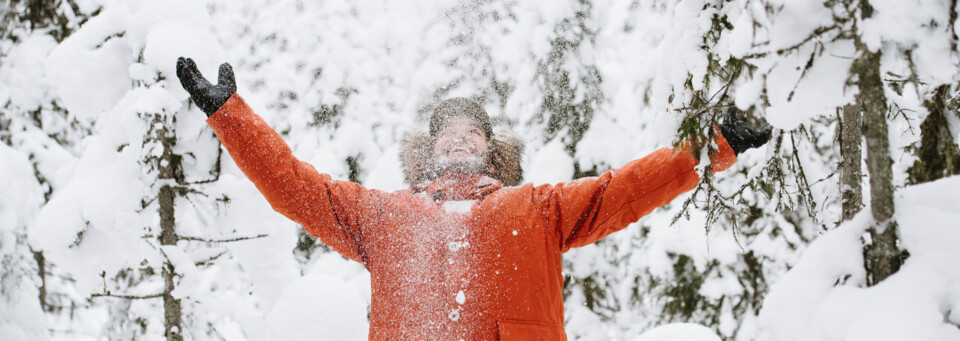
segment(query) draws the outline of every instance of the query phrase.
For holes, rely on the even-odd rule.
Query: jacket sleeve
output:
[[[270,203],[273,209],[305,227],[308,232],[344,256],[366,265],[361,218],[377,214],[377,194],[353,182],[333,180],[329,175],[318,173],[313,166],[294,157],[291,150],[281,137],[246,104],[237,94],[233,94],[224,105],[208,118],[207,123],[213,130],[238,166]]]
[[[539,203],[548,225],[555,228],[562,253],[572,248],[588,245],[624,228],[659,207],[668,203],[681,194],[695,188],[700,178],[695,168],[700,162],[685,148],[672,149],[664,148],[631,162],[618,169],[610,170],[597,177],[585,178],[556,185],[545,185],[534,188],[534,200]],[[711,158],[714,173],[730,167],[736,160],[736,155],[720,134],[716,139],[719,149]]]

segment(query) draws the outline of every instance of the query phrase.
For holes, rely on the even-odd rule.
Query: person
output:
[[[688,150],[664,148],[602,175],[554,185],[521,184],[520,156],[523,146],[505,130],[494,130],[482,105],[465,98],[447,99],[435,107],[427,129],[404,138],[402,158],[409,189],[391,192],[368,189],[356,183],[333,179],[294,157],[285,142],[237,95],[233,72],[228,63],[220,66],[218,85],[205,80],[191,59],[181,57],[177,62],[177,75],[194,102],[208,115],[207,122],[242,171],[252,181],[275,210],[298,223],[332,249],[366,267],[371,276],[370,340],[565,340],[562,293],[563,285],[561,255],[572,248],[585,246],[623,228],[698,185],[697,160]],[[769,129],[756,129],[741,120],[727,119],[715,140],[720,149],[711,157],[715,172],[729,167],[743,150],[764,144],[769,138]]]

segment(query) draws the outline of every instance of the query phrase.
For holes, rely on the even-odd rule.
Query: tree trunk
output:
[[[171,292],[175,289],[174,278],[176,274],[173,266],[168,260],[163,267],[164,289],[163,293],[165,324],[165,336],[168,341],[181,341],[181,301],[172,296]],[[161,188],[159,194],[159,210],[161,230],[160,245],[176,245],[177,241],[175,226],[175,190],[168,184],[164,184]],[[163,145],[159,173],[159,180],[173,180],[175,176],[175,158],[173,152],[173,147],[176,138],[166,136],[168,131],[164,128],[159,131],[159,138]]]
[[[862,156],[861,150],[862,136],[862,127],[860,107],[859,103],[843,106],[842,113],[840,143],[841,162],[840,167],[840,179],[842,203],[842,221],[848,221],[862,209],[862,186],[861,182],[862,176],[861,168]]]
[[[869,52],[863,44],[858,44],[862,55],[854,62],[853,70],[858,76],[858,84],[864,112],[863,121],[863,130],[867,145],[867,164],[870,180],[872,213],[875,223],[868,231],[870,236],[864,248],[864,260],[867,273],[867,284],[873,286],[898,271],[903,259],[897,244],[898,239],[896,222],[892,218],[894,211],[892,175],[892,160],[890,155],[886,115],[887,109],[883,86],[879,71],[881,52]]]

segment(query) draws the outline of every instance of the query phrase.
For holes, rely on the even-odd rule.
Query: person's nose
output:
[[[452,138],[454,142],[461,142],[466,141],[468,137],[468,133],[466,129],[457,129],[455,130],[454,130]]]

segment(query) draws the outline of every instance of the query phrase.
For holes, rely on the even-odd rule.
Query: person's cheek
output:
[[[484,153],[488,150],[489,146],[485,143],[484,139],[478,137],[474,139],[474,146],[477,146],[477,151],[480,155]]]
[[[445,138],[438,138],[435,142],[435,144],[434,153],[438,155],[442,155],[447,143],[447,139]]]

